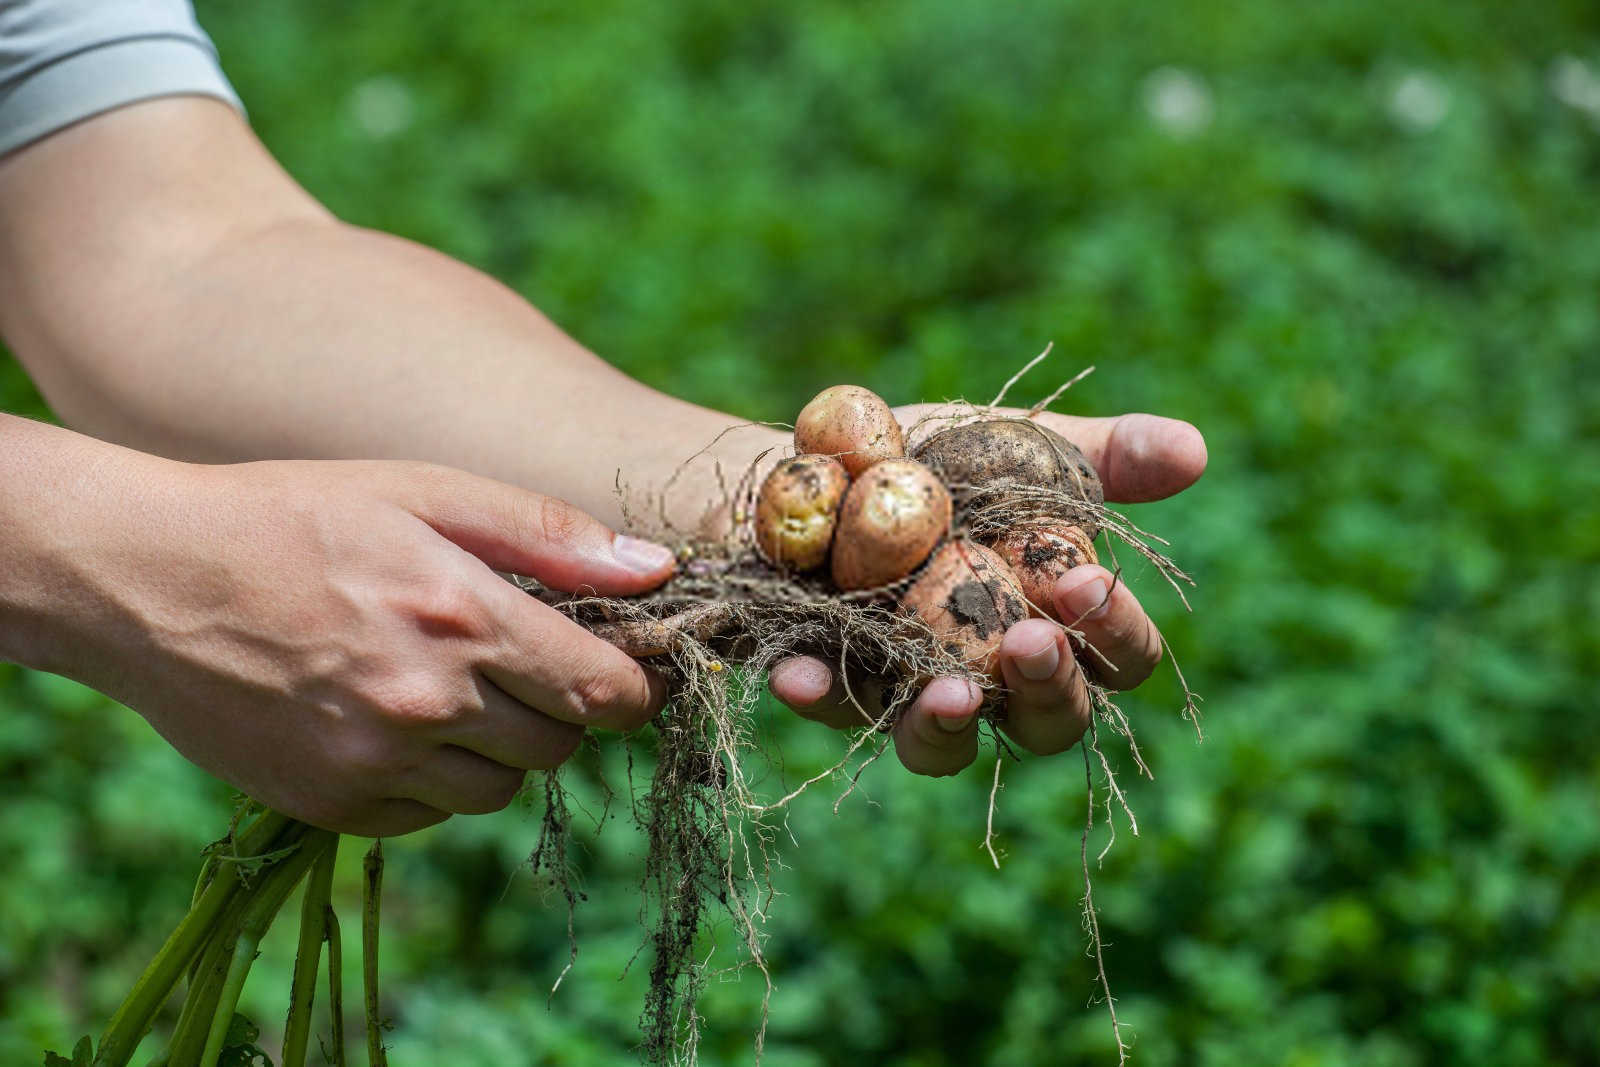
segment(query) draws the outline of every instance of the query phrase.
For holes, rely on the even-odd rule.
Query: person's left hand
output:
[[[1003,729],[1016,744],[1037,754],[1053,754],[1073,747],[1086,731],[1092,711],[1086,681],[1063,628],[1050,619],[1027,619],[1009,628],[1000,647],[1000,668],[1009,691]],[[1036,419],[1078,445],[1098,470],[1109,501],[1140,502],[1166,498],[1192,485],[1204,471],[1208,454],[1201,433],[1186,422],[1145,414],[1085,418],[1043,413]],[[1059,615],[1071,621],[1099,654],[1092,669],[1095,682],[1113,690],[1129,690],[1148,678],[1161,658],[1160,634],[1131,591],[1099,565],[1085,564],[1066,572],[1053,589]],[[977,758],[980,690],[966,679],[945,676],[929,683],[894,725],[894,741],[900,761],[913,772],[935,776],[955,774]],[[860,726],[880,714],[875,685],[850,685],[858,707],[828,664],[805,656],[778,664],[768,679],[773,694],[803,717],[837,728]],[[908,427],[938,405],[915,405],[895,409],[900,422]]]

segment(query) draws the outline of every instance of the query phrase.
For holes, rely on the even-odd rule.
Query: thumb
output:
[[[675,558],[668,547],[617,533],[587,513],[562,500],[447,468],[423,467],[403,492],[403,505],[440,534],[494,569],[531,577],[565,593],[588,587],[600,595],[631,595],[654,588],[673,574]]]

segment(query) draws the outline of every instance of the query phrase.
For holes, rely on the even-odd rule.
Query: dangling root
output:
[[[560,594],[523,579],[523,588],[625,651],[645,659],[667,679],[673,700],[656,722],[656,769],[638,817],[649,844],[644,884],[651,954],[650,987],[641,1020],[644,1056],[652,1064],[695,1063],[701,1022],[696,1002],[714,968],[701,940],[712,899],[732,917],[741,955],[731,969],[753,965],[767,984],[755,1051],[760,1059],[772,986],[762,949],[762,928],[773,896],[774,843],[788,805],[806,790],[833,778],[847,779],[834,808],[854,791],[864,769],[883,755],[889,730],[913,699],[920,679],[948,675],[970,677],[984,692],[982,714],[998,747],[983,846],[997,869],[1000,862],[994,826],[1003,757],[1010,750],[994,727],[1004,696],[995,679],[976,673],[918,620],[896,611],[896,601],[910,581],[843,595],[822,580],[776,572],[757,555],[747,525],[736,524],[722,539],[683,536],[658,506],[660,525],[640,532],[673,542],[682,563],[678,575],[650,595],[627,599]],[[760,749],[751,724],[767,670],[791,656],[813,656],[831,664],[862,721],[838,761],[773,801],[761,799],[746,775],[746,757]],[[956,535],[982,540],[1036,516],[1072,514],[1131,548],[1158,571],[1188,607],[1181,585],[1194,583],[1162,550],[1168,544],[1112,509],[1061,489],[1006,485],[999,491],[967,491]],[[1083,848],[1084,924],[1122,1061],[1128,1050],[1114,1009],[1090,882],[1088,839],[1096,815],[1091,755],[1105,776],[1105,809],[1113,842],[1117,809],[1137,835],[1138,822],[1100,743],[1099,724],[1124,738],[1139,774],[1151,775],[1126,717],[1103,686],[1089,682],[1093,718],[1083,743],[1088,796]],[[576,898],[566,881],[566,802],[554,773],[545,778],[545,824],[531,861],[564,892],[570,911]],[[737,479],[718,511],[738,517],[750,515],[756,487],[753,467]],[[913,436],[929,424],[993,417],[987,407],[958,403],[910,428]],[[863,676],[891,679],[879,710],[869,711],[850,683]],[[1089,663],[1086,673],[1113,669],[1073,626],[1064,627]],[[1197,723],[1197,699],[1184,682],[1184,715]],[[556,987],[577,958],[575,942]]]

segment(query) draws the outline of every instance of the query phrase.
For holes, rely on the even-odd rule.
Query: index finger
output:
[[[478,670],[498,687],[525,704],[562,722],[618,730],[633,729],[651,720],[667,702],[664,679],[549,606],[502,582],[504,592],[497,598],[498,638]]]

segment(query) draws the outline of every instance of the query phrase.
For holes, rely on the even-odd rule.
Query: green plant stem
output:
[[[98,1044],[94,1067],[125,1067],[188,965],[201,953],[217,920],[236,895],[240,885],[236,878],[214,878],[195,900],[189,912],[169,936],[110,1020]],[[268,851],[293,823],[288,817],[268,810],[236,839],[235,856],[252,856]]]
[[[212,939],[203,953],[175,1028],[171,1046],[171,1067],[196,1067],[200,1064],[234,960],[239,938],[249,916],[282,887],[285,894],[304,872],[311,858],[306,851],[304,839],[307,834],[319,833],[302,824],[296,824],[290,830],[301,839],[289,841],[290,852],[257,873],[252,882],[239,893],[227,911],[214,925]],[[284,839],[280,839],[277,852],[283,852]]]
[[[337,837],[328,831],[310,830],[296,852],[271,869],[248,900],[242,912],[229,963],[211,1020],[199,1067],[216,1067],[244,985],[257,954],[259,944],[294,888],[318,860],[329,851]]]
[[[378,938],[383,864],[381,840],[377,840],[365,856],[363,864],[364,880],[363,905],[363,981],[369,1067],[387,1067],[386,1053],[383,1045],[379,1012],[378,977]]]
[[[198,901],[205,890],[211,883],[222,862],[221,847],[211,847],[206,850],[205,858],[192,896],[191,906]],[[246,801],[241,807],[237,808],[229,826],[225,840],[235,845],[235,853],[238,854],[238,828],[243,821],[259,813],[270,814],[270,812],[253,801]],[[286,826],[288,818],[280,816]]]
[[[214,923],[205,946],[190,977],[188,990],[174,1028],[169,1048],[170,1067],[193,1067],[198,1063],[226,974],[230,966],[239,922],[248,900],[249,889],[235,895],[224,913]]]
[[[237,1007],[239,997],[256,955],[259,943],[257,938],[241,933],[234,942],[228,968],[206,1036],[206,1042],[200,1058],[201,1067],[215,1067],[220,1056]]]
[[[326,924],[328,943],[329,981],[329,999],[331,1023],[331,1067],[346,1067],[342,987],[342,937],[339,923],[336,913],[330,903],[326,912]]]
[[[291,987],[290,1004],[285,1026],[281,1063],[282,1067],[304,1067],[310,1032],[316,981],[323,943],[327,938],[327,924],[330,911],[331,887],[338,845],[336,837],[315,860],[302,902],[300,933]]]
[[[248,882],[241,878],[226,879],[242,883],[227,910],[213,922],[208,942],[191,971],[189,990],[174,1029],[170,1049],[171,1067],[196,1067],[200,1060],[233,957],[239,930],[246,911],[265,889],[269,878],[280,870],[285,859],[298,853],[300,840],[310,827],[292,822],[270,851],[281,855],[275,865],[257,870]],[[236,853],[236,859],[248,859],[241,853]]]

